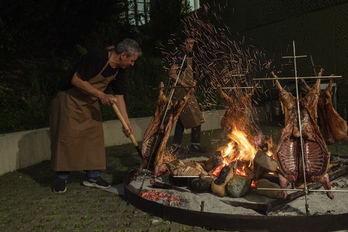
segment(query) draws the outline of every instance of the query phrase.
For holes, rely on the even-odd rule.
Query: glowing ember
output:
[[[159,192],[155,190],[150,190],[152,191],[148,191],[142,194],[142,197],[150,200],[154,200],[159,201],[159,200],[167,202],[172,202],[172,201],[176,202],[180,202],[180,200],[173,195],[164,193],[163,192]]]
[[[237,169],[235,172],[236,175],[243,176],[247,176],[249,175],[245,172],[244,168],[245,170],[245,167],[240,168],[242,169]]]
[[[250,187],[253,188],[255,188],[256,187],[257,181],[253,180],[252,181]]]
[[[223,167],[227,165],[223,164],[218,166],[217,166],[211,174],[213,176],[218,177]]]

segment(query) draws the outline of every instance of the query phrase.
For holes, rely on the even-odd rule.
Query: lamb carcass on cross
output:
[[[169,101],[163,92],[164,85],[161,81],[160,87],[160,91],[154,116],[148,126],[144,134],[144,137],[142,145],[142,162],[140,168],[141,169],[145,168],[154,173],[155,176],[159,176],[167,174],[168,170],[166,164],[174,159],[170,154],[166,154],[166,145],[168,141],[170,134],[174,124],[179,117],[181,112],[186,104],[188,100],[190,94],[192,94],[193,89],[189,89],[186,94],[183,98],[177,101],[173,102],[169,102]]]
[[[348,130],[347,123],[338,113],[333,106],[332,101],[332,89],[333,79],[331,78],[328,85],[325,90],[320,91],[318,103],[318,115],[319,123],[322,135],[328,145],[329,144],[338,143],[344,141],[348,141],[348,137],[347,132]],[[321,69],[317,76],[322,76],[324,69]],[[310,88],[303,79],[306,90],[309,90]]]
[[[280,172],[279,176],[281,188],[287,188],[287,182],[294,183],[297,187],[301,185],[305,182],[320,182],[327,191],[331,189],[329,178],[327,173],[329,165],[330,155],[319,128],[317,124],[317,107],[320,90],[320,79],[317,80],[313,87],[309,89],[306,96],[299,100],[300,111],[298,113],[297,104],[297,99],[283,88],[278,80],[274,80],[279,91],[279,96],[283,113],[285,116],[285,125],[282,131],[281,137],[278,145],[277,154]],[[328,191],[327,195],[330,199],[334,198],[333,194]],[[288,195],[284,190],[282,194],[284,198]],[[273,78],[277,76],[272,72]],[[302,146],[301,147],[301,140],[302,138]]]

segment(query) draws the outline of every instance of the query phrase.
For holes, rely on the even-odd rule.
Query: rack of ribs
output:
[[[278,80],[275,80],[276,86],[278,88],[282,111],[285,116],[285,123],[278,146],[277,153],[280,175],[279,173],[280,185],[283,188],[287,188],[288,181],[297,187],[301,185],[305,182],[320,182],[326,190],[330,190],[331,186],[327,172],[329,166],[330,154],[325,143],[317,123],[317,107],[320,91],[320,79],[317,80],[313,87],[307,90],[307,95],[299,100],[300,112],[298,112],[297,105],[297,99],[290,93],[285,90],[280,84]],[[333,194],[328,191],[327,195],[330,199],[334,198]],[[284,198],[288,195],[284,190],[282,194]],[[302,134],[299,129],[299,124],[301,122]],[[300,122],[298,119],[298,113],[300,113]],[[273,78],[277,76],[272,72]],[[302,137],[302,146],[301,144]]]

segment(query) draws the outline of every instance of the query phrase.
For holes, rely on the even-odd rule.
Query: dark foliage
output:
[[[0,39],[2,55],[12,55],[16,53],[22,53],[21,56],[25,55],[36,54],[41,55],[44,51],[48,56],[53,51],[69,50],[76,45],[84,41],[89,42],[88,38],[92,35],[94,38],[98,33],[103,39],[103,41],[94,41],[95,45],[100,46],[100,45],[114,42],[113,40],[122,38],[121,32],[123,27],[127,27],[126,22],[120,19],[120,15],[125,9],[125,1],[102,0],[94,1],[70,0],[53,0],[47,1],[43,0],[31,1],[20,0],[18,1],[2,1],[0,6],[2,10],[0,25],[0,30],[2,35]],[[101,29],[109,29],[111,24],[114,33],[107,33],[110,31],[104,31],[100,34]],[[118,38],[114,36],[120,34]],[[88,46],[93,44],[85,44]]]
[[[160,5],[151,11],[151,22],[146,25],[136,27],[129,24],[129,19],[125,18],[128,0],[97,0],[86,1],[80,0],[41,0],[33,1],[19,0],[17,1],[1,1],[0,30],[0,109],[0,133],[4,133],[48,127],[50,104],[56,93],[56,85],[60,77],[65,74],[85,52],[91,49],[101,48],[114,44],[127,37],[137,40],[142,48],[144,55],[137,61],[135,66],[129,70],[128,91],[126,98],[130,117],[152,116],[154,110],[158,92],[152,89],[158,86],[160,81],[168,80],[157,46],[162,43],[166,43],[171,34],[180,28],[180,18],[187,12],[188,7],[175,0],[167,0],[165,5],[162,1],[153,1],[153,6]],[[104,120],[116,119],[116,116],[110,107],[101,107]]]

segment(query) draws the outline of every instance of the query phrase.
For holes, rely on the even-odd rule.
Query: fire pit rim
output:
[[[338,214],[298,216],[274,216],[242,215],[196,211],[192,210],[169,206],[141,197],[140,195],[133,192],[129,187],[129,185],[132,181],[137,170],[132,170],[125,175],[124,184],[124,193],[125,197],[129,203],[143,211],[166,220],[188,225],[193,226],[197,226],[209,229],[218,230],[243,230],[258,231],[262,230],[271,231],[314,231],[318,232],[323,231],[334,231],[348,228],[348,213],[342,214]],[[283,228],[285,224],[287,228]]]

